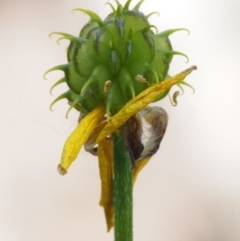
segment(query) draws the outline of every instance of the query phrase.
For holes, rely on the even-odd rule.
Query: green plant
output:
[[[152,102],[163,99],[169,92],[173,85],[188,85],[183,79],[197,67],[194,66],[173,77],[168,76],[169,66],[174,55],[180,55],[187,56],[173,49],[168,36],[176,31],[187,30],[180,28],[157,33],[157,28],[149,23],[148,18],[155,12],[145,15],[139,11],[142,0],[134,7],[130,9],[131,0],[127,1],[123,6],[116,0],[116,9],[111,3],[107,3],[113,11],[103,20],[95,13],[89,10],[75,9],[89,15],[90,19],[80,32],[79,36],[73,36],[69,34],[60,32],[54,32],[50,35],[56,34],[61,35],[59,41],[67,38],[70,42],[67,53],[67,63],[54,67],[47,71],[45,75],[51,71],[60,70],[64,72],[64,77],[54,84],[53,88],[62,83],[66,83],[70,89],[54,100],[51,106],[61,99],[67,99],[70,105],[67,115],[73,107],[81,113],[82,119],[77,127],[67,140],[63,152],[61,162],[58,169],[61,174],[65,174],[72,162],[76,159],[83,144],[86,150],[98,156],[102,189],[100,204],[104,208],[108,230],[114,225],[115,231],[115,241],[132,241],[132,185],[140,170],[144,167],[151,157],[158,149],[167,127],[167,114],[163,109],[155,107],[146,107]],[[149,141],[143,144],[142,139],[142,121],[146,121],[151,129],[151,136]],[[176,105],[177,91],[173,96],[173,101]]]

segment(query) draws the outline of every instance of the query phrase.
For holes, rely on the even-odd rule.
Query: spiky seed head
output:
[[[112,115],[116,113],[131,99],[150,86],[163,80],[167,77],[170,63],[174,54],[186,55],[173,50],[169,39],[169,35],[177,31],[187,29],[177,29],[169,30],[159,33],[155,33],[156,27],[149,23],[148,18],[151,14],[145,15],[139,10],[142,0],[132,9],[129,8],[131,0],[128,0],[123,7],[117,0],[116,8],[110,3],[106,3],[111,6],[112,12],[103,20],[95,13],[89,10],[79,9],[74,9],[74,11],[80,11],[89,15],[90,19],[88,23],[81,29],[79,36],[73,36],[69,34],[60,32],[55,32],[50,35],[57,34],[61,36],[58,42],[63,39],[68,39],[70,42],[67,52],[67,63],[50,69],[46,73],[57,70],[63,71],[64,77],[52,86],[54,87],[64,82],[68,85],[69,90],[54,100],[51,106],[59,100],[65,98],[69,101],[70,107],[67,113],[73,108],[85,113],[90,112],[99,105],[105,104],[107,114]],[[161,95],[158,99],[165,97],[168,91]]]

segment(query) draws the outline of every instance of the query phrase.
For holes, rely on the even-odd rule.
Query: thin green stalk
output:
[[[123,137],[115,135],[114,138],[114,193],[113,191],[114,199],[114,231],[115,241],[133,241],[133,204],[132,199],[133,201],[132,195],[133,185],[132,170],[130,158],[129,154],[124,144]]]

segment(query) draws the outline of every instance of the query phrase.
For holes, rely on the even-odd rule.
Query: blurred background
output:
[[[134,189],[134,225],[135,241],[155,240],[172,241],[240,241],[240,113],[239,83],[240,45],[240,2],[236,0],[170,0],[166,1],[146,0],[140,9],[145,13],[160,11],[160,17],[154,14],[149,20],[158,27],[159,32],[172,28],[184,27],[190,30],[190,36],[185,32],[178,32],[172,35],[171,39],[174,49],[183,52],[189,56],[189,64],[180,56],[175,56],[169,73],[173,75],[192,65],[197,65],[198,69],[186,79],[196,90],[195,95],[187,87],[183,96],[178,96],[178,107],[171,106],[168,98],[155,104],[164,107],[169,115],[169,125],[160,149],[140,175]],[[53,31],[61,31],[77,35],[82,26],[87,23],[89,17],[79,12],[71,14],[73,8],[79,7],[94,10],[103,18],[110,12],[109,6],[105,6],[105,0],[57,0],[48,1],[26,0],[0,0],[0,184],[0,241],[43,241],[113,240],[113,232],[107,234],[103,210],[98,205],[100,194],[100,184],[97,159],[83,150],[64,178],[58,174],[56,167],[59,162],[63,145],[67,137],[77,124],[78,113],[73,111],[66,120],[65,115],[68,106],[64,100],[54,106],[54,113],[49,110],[50,102],[67,88],[64,85],[57,87],[50,96],[49,89],[63,74],[59,71],[49,74],[47,81],[43,79],[43,73],[49,68],[66,62],[66,48],[69,42],[63,41],[57,46],[55,36],[50,39],[47,35]],[[133,0],[132,7],[137,1]]]

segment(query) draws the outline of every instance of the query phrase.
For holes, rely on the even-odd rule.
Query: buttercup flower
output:
[[[148,22],[148,18],[152,13],[145,15],[139,10],[142,0],[131,10],[129,10],[130,0],[123,6],[117,1],[117,8],[108,2],[113,12],[103,21],[96,13],[89,10],[75,9],[90,15],[90,20],[81,30],[79,36],[74,36],[60,32],[53,32],[62,36],[59,40],[64,39],[70,40],[67,55],[68,63],[51,68],[46,74],[54,70],[62,70],[65,76],[56,83],[52,88],[61,83],[67,83],[69,90],[54,100],[51,106],[59,100],[66,98],[70,105],[67,115],[73,107],[80,112],[80,120],[78,125],[68,138],[64,146],[58,170],[61,175],[66,174],[71,164],[77,157],[83,145],[86,151],[98,156],[101,182],[101,195],[100,204],[104,209],[108,230],[113,226],[113,220],[114,210],[113,205],[114,155],[113,151],[114,147],[113,135],[121,136],[124,140],[124,144],[129,153],[133,170],[133,180],[135,181],[139,172],[148,162],[152,155],[156,153],[166,130],[168,119],[167,113],[161,107],[149,107],[148,105],[167,96],[173,85],[188,85],[183,79],[197,67],[193,66],[172,77],[167,74],[173,55],[186,55],[173,50],[168,36],[177,31],[187,29],[179,29],[169,30],[159,33],[154,33],[155,27]],[[173,101],[176,105],[176,98],[179,92],[174,92]],[[149,127],[144,131],[144,126]]]

